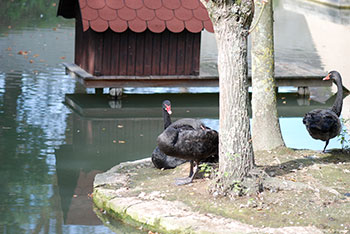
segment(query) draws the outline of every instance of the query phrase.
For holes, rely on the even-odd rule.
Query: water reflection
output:
[[[72,62],[74,47],[74,22],[56,18],[56,5],[52,2],[39,0],[30,2],[26,1],[7,1],[0,10],[0,184],[0,233],[138,233],[136,229],[131,230],[119,223],[111,230],[103,225],[92,210],[92,203],[88,195],[92,189],[92,181],[96,173],[106,170],[120,162],[142,158],[150,155],[155,144],[154,139],[162,129],[162,120],[160,116],[160,102],[167,97],[173,101],[174,109],[173,119],[185,117],[199,117],[209,126],[218,129],[218,106],[217,89],[128,89],[121,103],[116,105],[104,95],[84,95],[86,90],[66,75],[61,62]],[[329,58],[328,54],[335,51],[344,57],[350,47],[340,43],[337,39],[349,36],[348,24],[319,19],[297,11],[297,8],[283,9],[285,1],[280,1],[276,13],[276,57],[283,71],[294,72],[303,72],[339,66],[348,87],[349,77],[345,68],[349,65],[346,59],[338,59],[339,55]],[[301,122],[301,116],[310,109],[329,106],[333,102],[332,97],[323,98],[326,94],[331,96],[329,89],[313,90],[312,100],[298,98],[295,94],[281,94],[278,99],[281,118],[282,133],[288,146],[295,148],[323,149],[324,143],[310,138]],[[212,39],[203,39],[203,48],[202,59],[211,69],[215,70],[216,54]],[[320,26],[328,24],[327,28],[336,36],[329,41],[320,37],[319,22]],[[213,92],[208,94],[176,94],[177,92]],[[340,148],[339,142],[332,140],[329,148]],[[344,116],[349,118],[349,108],[344,108]],[[149,94],[154,92],[175,94]],[[315,102],[324,98],[325,103]],[[112,222],[105,217],[100,217],[106,221]],[[350,104],[348,99],[343,107]],[[147,93],[138,95],[134,93]]]
[[[66,103],[74,112],[73,130],[70,139],[72,139],[72,145],[76,146],[84,151],[90,147],[95,156],[101,152],[95,146],[100,146],[111,155],[121,155],[114,160],[120,161],[132,160],[136,157],[142,158],[150,155],[155,145],[155,140],[157,136],[162,130],[162,122],[160,104],[162,100],[169,99],[172,101],[173,111],[172,119],[175,120],[179,118],[201,118],[208,126],[217,130],[219,129],[218,112],[218,108],[219,98],[217,93],[185,94],[171,94],[150,94],[146,95],[138,94],[127,94],[119,101],[118,108],[114,108],[108,95],[74,94],[66,95]],[[314,109],[331,107],[335,100],[335,95],[331,96],[324,102],[320,102],[311,100],[307,97],[302,97],[295,93],[279,93],[277,97],[277,107],[281,122],[282,133],[288,147],[311,149],[318,150],[323,143],[319,141],[312,140],[302,123],[302,118],[304,114]],[[341,147],[339,141],[332,139],[330,147],[338,148]],[[133,148],[133,145],[138,145],[138,149]]]

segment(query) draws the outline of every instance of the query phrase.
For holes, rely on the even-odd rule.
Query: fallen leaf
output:
[[[34,63],[34,60],[30,59],[32,60],[29,60],[30,63]]]
[[[58,29],[55,27],[51,29],[54,31],[56,31]]]
[[[7,51],[12,51],[12,49],[13,48],[9,47],[8,46]]]
[[[34,58],[38,57],[40,55],[38,54],[34,54],[33,57]]]
[[[157,234],[159,233],[155,232],[149,231],[148,234]]]
[[[64,56],[60,57],[60,59],[67,59],[65,58],[67,57]]]
[[[29,52],[28,51],[24,51],[20,50],[17,54],[27,56]]]

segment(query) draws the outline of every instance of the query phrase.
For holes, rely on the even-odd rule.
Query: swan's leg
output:
[[[324,148],[322,152],[325,153],[326,148],[329,142],[329,140],[327,140]]]
[[[190,178],[193,174],[194,161],[192,160],[190,160],[190,171],[189,176]]]
[[[176,179],[176,182],[175,183],[177,186],[182,185],[188,184],[192,182],[194,178],[198,171],[198,162],[194,162],[193,160],[190,161],[191,165],[190,168],[190,172],[189,177]]]

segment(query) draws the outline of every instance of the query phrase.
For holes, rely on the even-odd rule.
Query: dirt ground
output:
[[[244,223],[259,227],[314,226],[327,233],[350,233],[350,153],[339,150],[335,150],[324,153],[306,150],[295,150],[283,148],[278,150],[255,153],[255,160],[258,167],[264,168],[269,175],[280,179],[281,183],[294,182],[305,185],[302,189],[265,191],[257,195],[238,197],[231,199],[224,197],[215,197],[209,193],[210,179],[204,177],[195,179],[193,183],[185,186],[175,186],[174,182],[175,178],[186,177],[189,171],[189,162],[175,169],[169,170],[159,170],[153,167],[127,168],[122,169],[130,175],[130,191],[136,196],[157,191],[159,196],[167,200],[177,200],[183,202],[194,210],[203,213],[211,213],[234,219]]]

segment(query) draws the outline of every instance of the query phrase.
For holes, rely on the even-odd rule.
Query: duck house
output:
[[[78,76],[89,76],[113,79],[141,76],[199,76],[201,31],[205,29],[210,32],[214,31],[206,9],[199,0],[74,0],[60,0],[57,14],[67,18],[76,18],[75,39],[75,63]]]

